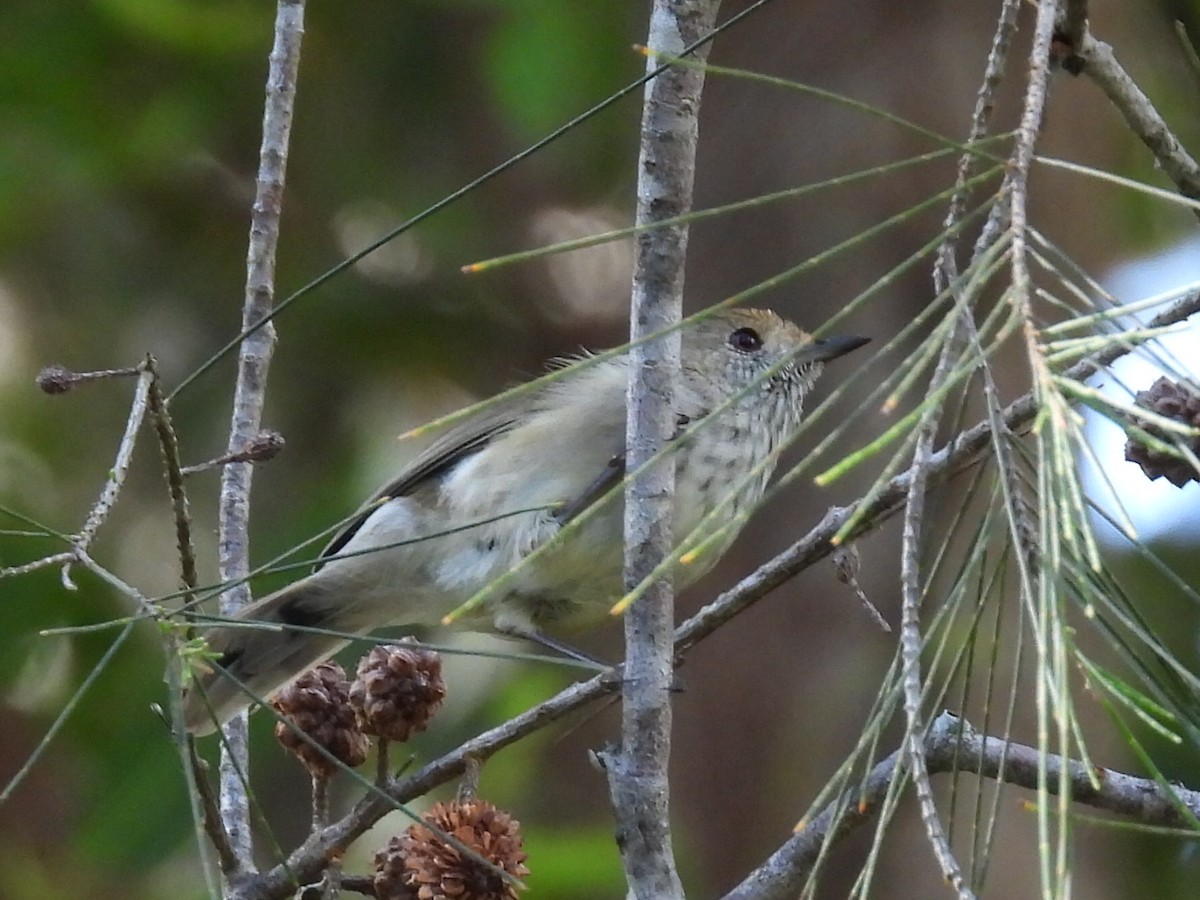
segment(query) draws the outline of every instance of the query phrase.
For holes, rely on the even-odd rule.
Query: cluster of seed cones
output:
[[[1185,382],[1160,377],[1148,390],[1139,392],[1135,398],[1136,405],[1193,428],[1200,428],[1200,389]],[[1190,481],[1200,480],[1200,475],[1190,461],[1178,453],[1168,453],[1150,447],[1131,435],[1125,447],[1125,460],[1137,463],[1150,480],[1164,477],[1178,488]],[[1164,444],[1175,444],[1179,438],[1148,422],[1134,421],[1138,427]],[[1186,445],[1194,455],[1200,455],[1200,438],[1194,438]]]
[[[281,717],[274,730],[278,741],[305,764],[314,776],[330,776],[340,763],[355,768],[367,759],[370,735],[388,740],[403,741],[426,728],[446,697],[440,655],[408,641],[374,648],[359,661],[355,680],[351,683],[339,664],[327,661],[304,674],[278,693],[272,704]]]
[[[374,647],[359,663],[352,683],[338,664],[328,661],[307,672],[277,694],[272,704],[281,717],[275,728],[276,739],[308,768],[314,779],[327,779],[342,765],[357,767],[367,759],[371,735],[383,741],[404,741],[425,729],[444,701],[445,692],[440,655],[407,640],[398,644]],[[375,854],[374,895],[385,900],[515,900],[518,880],[528,874],[517,819],[481,800],[466,799],[437,804],[424,816],[426,824],[414,824]]]

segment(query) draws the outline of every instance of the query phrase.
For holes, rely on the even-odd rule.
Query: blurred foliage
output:
[[[131,383],[107,382],[49,399],[31,387],[39,367],[57,361],[77,370],[134,364],[153,351],[170,388],[237,333],[271,9],[249,0],[14,1],[0,9],[0,420],[0,502],[65,533],[78,529],[108,470],[126,417]],[[640,97],[633,95],[301,300],[280,318],[266,421],[289,439],[285,454],[256,471],[253,557],[264,561],[329,526],[402,461],[395,434],[539,369],[544,358],[621,339],[628,259],[569,274],[545,262],[464,278],[459,265],[566,237],[564,210],[596,231],[629,221]],[[610,0],[431,0],[309,6],[278,269],[279,298],[638,76],[645,63],[629,46],[644,40],[646,6]],[[689,692],[679,699],[674,799],[685,878],[698,896],[712,896],[775,846],[855,737],[891,650],[823,570],[803,579],[689,657]],[[189,898],[204,895],[183,780],[164,727],[149,706],[166,698],[156,635],[143,626],[121,647],[0,815],[0,897]],[[806,80],[876,103],[954,137],[963,134],[991,29],[990,3],[968,11],[948,0],[899,11],[885,0],[861,0],[848,6],[781,0],[718,41],[714,60]],[[702,205],[738,199],[893,160],[913,151],[910,135],[807,98],[713,78],[706,99],[697,190]],[[609,710],[505,751],[485,768],[481,792],[526,823],[536,897],[613,897],[622,892],[603,779],[583,753],[616,734]],[[40,629],[100,622],[129,612],[96,578],[75,572],[79,591],[65,591],[55,570],[0,582],[0,784],[17,772],[118,631],[39,638]],[[944,187],[948,169],[696,228],[689,279],[693,308],[750,285]],[[145,434],[123,498],[95,547],[105,564],[149,594],[175,590],[174,537],[156,449]],[[548,695],[568,677],[557,670],[490,662],[464,668],[445,719],[411,749],[422,760]],[[1077,190],[1045,204],[1081,261],[1096,268],[1185,226],[1130,196]],[[815,325],[933,234],[941,208],[764,300]],[[1154,179],[1150,164],[1091,86],[1065,82],[1070,103],[1051,108],[1046,144],[1062,156],[1084,146],[1088,163]],[[1176,76],[1184,64],[1159,52],[1170,19],[1144,4],[1145,18],[1096,2],[1092,19],[1119,51],[1156,70],[1153,85],[1195,139],[1195,90]],[[233,367],[224,359],[172,403],[186,461],[208,459],[224,450]],[[256,722],[257,791],[281,843],[299,839],[308,820],[303,773],[285,762]],[[823,494],[765,516],[689,602],[753,564],[845,494]],[[902,278],[862,331],[889,336],[927,300],[927,275]],[[214,580],[215,474],[189,483],[204,579]],[[908,884],[936,883],[926,849],[898,841],[887,862]],[[18,564],[54,549],[54,541],[0,532],[0,565]],[[1080,895],[1099,898],[1117,860],[1098,843],[1095,875]],[[890,616],[896,588],[887,571],[865,574],[872,597]],[[856,871],[850,860],[829,875],[833,893]],[[1004,853],[1018,881],[1027,847]],[[616,656],[615,634],[606,635],[596,651]]]
[[[0,145],[0,316],[8,332],[0,344],[0,500],[66,533],[78,527],[111,462],[129,399],[128,383],[107,383],[47,403],[31,391],[33,373],[53,359],[78,369],[135,363],[146,349],[157,354],[170,386],[233,335],[239,316],[248,200],[252,195],[271,14],[261,3],[103,0],[89,4],[15,3],[0,9],[1,110],[9,126]],[[637,74],[642,63],[626,49],[640,34],[642,16],[613,2],[537,13],[538,4],[418,3],[309,8],[279,270],[281,298],[381,232],[449,192]],[[473,257],[514,249],[523,236],[488,226],[509,190],[448,210],[419,233],[421,263],[392,281],[349,273],[283,320],[269,419],[309,462],[286,474],[307,482],[301,491],[265,484],[261,553],[276,553],[328,525],[378,473],[350,475],[364,441],[381,443],[447,404],[434,398],[372,430],[355,427],[359,404],[381,403],[400,380],[463,381],[448,403],[489,385],[489,321],[529,348],[517,367],[532,371],[545,351],[523,335],[509,288],[466,283],[455,270]],[[202,895],[184,784],[165,729],[148,707],[164,700],[161,651],[148,628],[119,650],[28,779],[0,811],[6,859],[0,897],[149,897]],[[126,612],[110,592],[77,571],[78,592],[64,591],[54,570],[0,585],[0,687],[10,702],[0,776],[7,783],[117,632],[37,638],[42,628],[101,621]],[[172,590],[170,520],[154,446],[146,435],[128,488],[96,551],[146,590]],[[637,106],[595,125],[590,139],[543,156],[562,183],[548,190],[562,203],[583,204],[627,186]],[[232,367],[227,360],[172,405],[186,456],[195,462],[222,450]],[[533,843],[550,843],[564,874],[564,897],[611,889],[620,875],[608,839],[592,821],[567,835],[547,828]],[[212,579],[213,475],[190,485],[206,579]],[[52,540],[0,534],[0,566],[54,550]],[[514,782],[495,798],[519,808],[522,785]],[[447,749],[466,732],[445,734],[430,750]],[[330,400],[321,412],[311,407],[313,395]]]

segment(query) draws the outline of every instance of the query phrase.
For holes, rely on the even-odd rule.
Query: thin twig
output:
[[[386,788],[391,780],[390,765],[390,741],[386,738],[381,736],[377,741],[376,778],[376,785],[382,789]]]
[[[146,413],[149,389],[154,376],[147,368],[141,367],[125,431],[119,445],[117,455],[106,483],[75,541],[77,552],[85,553],[116,502],[128,471],[139,430]],[[75,589],[69,575],[70,563],[63,566],[62,579],[65,588]]]
[[[153,619],[161,618],[162,611],[156,603],[139,590],[122,579],[105,567],[96,562],[83,548],[77,548],[73,555],[73,561],[84,567],[110,586],[133,601],[142,617]]]
[[[75,554],[71,551],[63,551],[22,564],[0,568],[0,578],[22,576],[44,568],[72,562],[75,558]]]
[[[181,471],[178,441],[163,392],[154,357],[147,356],[145,368],[154,376],[150,386],[148,400],[152,423],[158,438],[171,499],[180,563],[180,579],[184,589],[185,610],[193,599],[193,592],[198,583],[195,552],[191,536],[191,524],[188,501]],[[198,797],[202,825],[217,854],[218,864],[227,884],[242,876],[241,861],[234,849],[221,817],[218,800],[209,781],[207,767],[196,751],[194,737],[187,735],[184,750]],[[177,631],[171,630],[167,635],[167,650],[172,657],[167,666],[178,665],[181,638]],[[180,691],[179,679],[172,677],[172,691]]]
[[[329,804],[330,800],[329,793],[330,780],[328,776],[319,772],[313,772],[311,779],[312,817],[312,833],[320,832],[328,823],[329,815]]]
[[[37,386],[44,392],[51,395],[66,393],[75,387],[95,381],[118,377],[138,376],[142,370],[140,366],[82,372],[76,372],[57,365],[51,365],[42,369],[36,379]]]
[[[939,294],[948,289],[957,276],[954,252],[959,232],[958,225],[965,215],[973,191],[969,181],[979,162],[975,147],[988,136],[991,119],[995,108],[995,97],[1003,77],[1012,40],[1016,32],[1017,14],[1020,8],[1020,0],[1004,0],[985,67],[984,77],[978,91],[965,149],[959,159],[956,180],[956,188],[942,226],[948,236],[939,249],[935,266],[935,289]],[[980,255],[981,249],[977,247],[975,255]]]
[[[1077,46],[1088,27],[1089,5],[1088,0],[1063,0],[1060,9],[1060,13],[1056,26],[1056,39],[1062,39],[1072,46]]]
[[[1139,87],[1117,60],[1110,45],[1094,39],[1085,21],[1078,34],[1072,35],[1074,56],[1079,62],[1078,71],[1096,83],[1121,114],[1131,131],[1138,136],[1151,152],[1156,162],[1182,195],[1194,199],[1200,199],[1200,167],[1166,123],[1150,99]]]
[[[232,882],[241,875],[241,863],[231,844],[221,818],[218,800],[210,784],[207,766],[196,751],[194,738],[190,734],[187,738],[187,752],[200,802],[204,830],[216,851],[221,872],[226,880]]]
[[[1028,181],[1037,139],[1041,129],[1052,63],[1052,49],[1059,6],[1057,0],[1039,0],[1029,60],[1029,76],[1008,177],[1012,241],[1010,260],[1011,301],[1018,307],[1022,319],[1025,350],[1036,393],[1044,394],[1052,375],[1041,350],[1033,309],[1033,293],[1028,257],[1029,228],[1028,201]],[[1058,574],[1041,565],[1036,571],[1036,594],[1034,635],[1038,656],[1035,701],[1039,726],[1039,745],[1050,746],[1051,724],[1059,747],[1068,747],[1070,713],[1060,689],[1066,677],[1062,640],[1050,640],[1046,634],[1058,620],[1058,606],[1054,586]],[[1058,894],[1066,883],[1067,821],[1061,819],[1051,853],[1053,824],[1044,805],[1038,810],[1039,858],[1044,892]],[[1039,477],[1048,476],[1044,458],[1040,463]],[[1049,527],[1049,518],[1041,516],[1042,531]],[[1040,789],[1050,791],[1049,774]]]
[[[926,833],[944,875],[961,898],[973,897],[942,827],[934,798],[924,755],[924,725],[922,719],[923,682],[920,664],[923,641],[920,623],[920,606],[924,588],[919,565],[926,490],[934,438],[941,417],[942,405],[931,406],[919,425],[909,473],[910,481],[905,507],[901,559],[902,608],[900,638],[903,663],[902,679],[908,753],[916,793]],[[939,294],[958,283],[955,252],[957,225],[965,213],[970,195],[968,182],[977,160],[970,150],[987,135],[997,89],[1000,84],[1015,28],[1019,2],[1007,0],[1002,7],[977,98],[966,146],[968,150],[960,158],[954,194],[944,224],[950,237],[940,246],[934,271],[934,289]],[[937,394],[951,375],[963,338],[972,342],[979,351],[981,366],[984,361],[969,299],[956,289],[954,309],[949,313],[958,319],[942,349],[926,395]],[[986,228],[975,248],[973,263],[981,258],[998,232]],[[998,222],[1002,214],[994,212],[988,222]],[[985,377],[990,385],[990,374],[984,364]]]
[[[321,834],[328,824],[330,812],[330,778],[328,774],[314,770],[312,774],[312,819],[311,832],[316,835]],[[328,857],[328,863],[321,877],[320,889],[322,900],[335,900],[340,893],[342,880],[341,863],[341,854],[333,854]]]
[[[944,876],[960,898],[973,898],[974,894],[968,885],[946,838],[932,793],[925,756],[925,728],[922,717],[923,682],[920,663],[923,640],[920,622],[920,607],[924,584],[920,571],[921,539],[927,486],[932,457],[935,432],[941,417],[941,405],[931,406],[918,427],[917,443],[908,473],[910,477],[903,518],[900,585],[902,593],[900,640],[903,661],[902,678],[907,750],[923,824]],[[955,338],[951,336],[944,346],[937,368],[930,382],[930,392],[938,392],[953,368]]]
[[[215,458],[200,463],[182,467],[180,471],[182,475],[191,475],[237,462],[251,462],[266,461],[272,459],[284,448],[285,442],[281,434],[270,429],[262,431],[236,452],[223,454]]]
[[[305,11],[304,0],[278,0],[268,75],[259,168],[251,220],[242,329],[247,334],[240,346],[237,378],[227,452],[236,453],[260,431],[265,397],[266,378],[275,338],[274,326],[256,327],[270,315],[274,298],[274,269]],[[223,820],[239,859],[248,871],[252,866],[249,799],[243,781],[248,768],[247,719],[243,712],[225,727],[220,764],[221,806]],[[252,467],[248,462],[229,463],[223,470],[219,502],[219,573],[222,581],[238,581],[249,574],[248,522]],[[241,583],[221,595],[220,612],[232,616],[249,602],[249,587]]]
[[[145,366],[154,376],[150,386],[149,403],[152,423],[157,434],[166,472],[166,478],[171,498],[181,570],[180,579],[186,591],[183,595],[184,607],[188,606],[194,598],[191,591],[198,585],[195,551],[191,536],[191,526],[188,501],[180,461],[178,441],[165,399],[153,357],[148,357]]]

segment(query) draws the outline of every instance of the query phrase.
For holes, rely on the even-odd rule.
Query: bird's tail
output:
[[[210,733],[258,699],[266,698],[295,677],[332,655],[349,642],[346,638],[299,629],[325,629],[355,633],[360,630],[341,620],[349,618],[328,585],[311,577],[299,581],[250,605],[238,615],[236,623],[211,630],[206,634],[210,647],[220,654],[212,671],[198,677],[184,693],[184,714],[187,731],[198,736]]]

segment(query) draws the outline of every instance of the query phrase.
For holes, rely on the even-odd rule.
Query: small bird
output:
[[[217,656],[212,672],[200,675],[185,695],[185,726],[196,735],[209,733],[259,697],[265,697],[339,650],[349,639],[389,625],[434,625],[498,579],[503,579],[458,625],[532,639],[563,650],[549,635],[600,625],[622,593],[624,456],[628,354],[590,363],[587,355],[568,362],[542,387],[483,407],[447,431],[415,458],[333,538],[317,571],[241,610],[236,625],[210,629],[206,639]],[[771,311],[735,308],[690,322],[681,332],[681,370],[672,405],[678,430],[668,449],[677,464],[673,527],[677,544],[700,551],[697,558],[674,568],[677,586],[684,586],[706,572],[732,542],[748,511],[761,499],[780,450],[800,422],[803,401],[826,362],[864,345],[866,337],[816,339]]]

